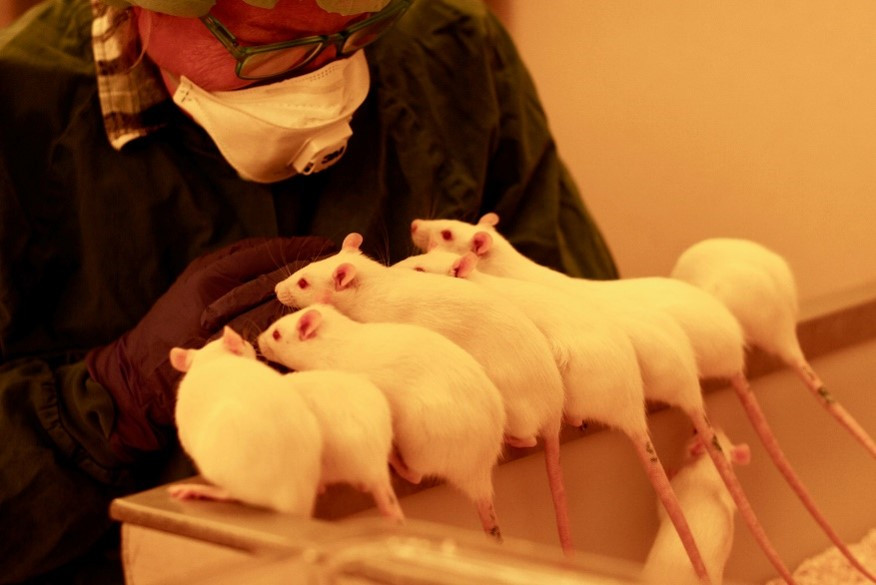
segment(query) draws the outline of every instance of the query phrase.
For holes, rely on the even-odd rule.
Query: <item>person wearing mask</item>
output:
[[[507,237],[533,260],[576,276],[617,278],[611,255],[558,154],[534,86],[507,32],[480,0],[131,0],[46,0],[0,33],[0,456],[0,583],[36,578],[70,579],[94,569],[95,559],[108,561],[109,574],[119,579],[118,559],[111,555],[117,534],[107,512],[110,499],[194,473],[176,443],[173,414],[176,373],[167,360],[171,346],[198,347],[229,323],[251,339],[284,311],[273,295],[273,285],[303,263],[330,252],[351,230],[365,234],[365,252],[390,263],[410,254],[409,223],[416,217],[451,217],[473,221],[488,210],[499,213]]]

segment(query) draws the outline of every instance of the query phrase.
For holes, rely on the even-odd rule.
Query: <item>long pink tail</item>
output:
[[[775,465],[806,509],[841,553],[848,559],[851,565],[871,581],[876,583],[876,579],[851,553],[843,541],[830,525],[799,478],[784,454],[776,439],[744,374],[740,373],[732,378],[731,382],[756,432]]]
[[[795,584],[790,572],[784,564],[765,532],[752,507],[730,463],[722,453],[719,441],[704,411],[688,413],[688,414],[708,453],[737,507],[738,511],[762,550],[783,579],[790,585]]]
[[[706,567],[691,530],[663,467],[654,449],[648,436],[636,437],[631,435],[630,438],[648,477],[651,482],[658,497],[665,509],[679,536],[696,574],[701,583],[706,584],[711,583]]]
[[[793,367],[807,387],[826,410],[860,443],[867,449],[872,456],[876,459],[876,443],[870,436],[825,387],[823,383],[808,363],[804,360]]]
[[[548,480],[555,512],[556,521],[561,547],[565,555],[570,557],[574,554],[571,533],[570,522],[562,469],[560,463],[560,446],[558,433],[549,433],[543,438],[544,454]]]

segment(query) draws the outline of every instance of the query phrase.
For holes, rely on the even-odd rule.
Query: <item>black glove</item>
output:
[[[105,387],[116,402],[116,420],[109,439],[112,450],[123,461],[133,461],[138,453],[155,451],[165,447],[174,422],[175,393],[181,375],[169,363],[169,350],[175,346],[197,348],[220,334],[224,325],[229,325],[251,341],[271,323],[290,310],[275,299],[274,288],[278,282],[312,260],[335,250],[333,242],[317,237],[297,238],[255,238],[241,241],[198,258],[191,263],[135,327],[110,344],[91,350],[85,358],[91,378]]]

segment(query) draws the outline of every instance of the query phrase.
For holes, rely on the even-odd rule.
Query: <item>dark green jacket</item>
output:
[[[10,503],[27,510],[34,489],[26,476],[38,467],[73,463],[106,485],[118,481],[118,469],[102,442],[113,425],[113,405],[88,377],[80,359],[87,349],[110,341],[135,324],[193,257],[246,236],[316,234],[340,241],[351,230],[363,233],[366,253],[393,262],[414,251],[409,241],[409,223],[416,217],[450,217],[473,220],[489,210],[501,215],[500,230],[524,253],[539,262],[571,274],[599,278],[617,277],[613,262],[557,152],[533,84],[506,32],[478,0],[419,0],[395,28],[366,51],[372,76],[371,94],[352,119],[353,135],[342,161],[322,173],[269,185],[244,182],[224,161],[208,136],[169,102],[162,112],[169,125],[116,151],[109,145],[103,129],[90,40],[91,10],[85,0],[53,0],[0,34],[0,397],[0,486],[6,493],[0,509]],[[46,551],[55,560],[64,553]]]

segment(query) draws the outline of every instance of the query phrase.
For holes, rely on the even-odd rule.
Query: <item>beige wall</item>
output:
[[[876,34],[876,2],[855,0],[838,3],[811,0],[719,3],[678,0],[643,2],[624,0],[507,0],[500,3],[501,13],[536,80],[561,152],[577,180],[587,203],[603,228],[625,277],[667,273],[682,248],[710,235],[749,237],[775,248],[793,264],[803,301],[876,281]]]

